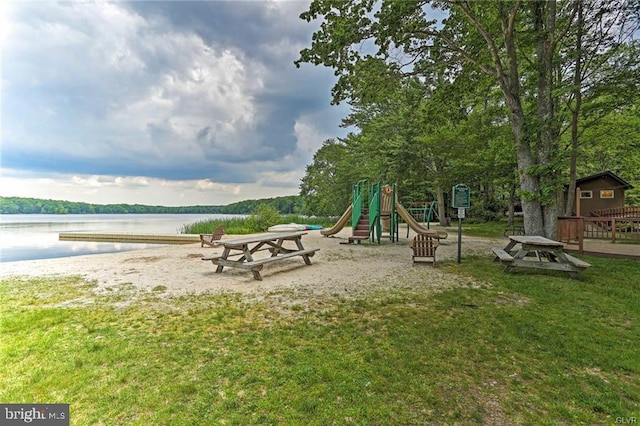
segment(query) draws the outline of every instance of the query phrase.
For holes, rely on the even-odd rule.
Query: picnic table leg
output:
[[[282,247],[284,240],[282,239],[278,239],[275,245],[271,251],[271,257],[276,257],[281,251],[285,251]]]
[[[517,241],[512,240],[510,239],[508,244],[505,246],[504,251],[510,254],[511,254],[511,251],[516,244],[518,244]]]
[[[250,261],[248,262],[253,261],[252,253],[253,254],[254,253],[261,248],[264,244],[264,242],[262,242],[257,245],[251,249],[249,251],[248,244],[243,245],[242,249],[243,255],[238,259],[239,263],[245,260]]]
[[[513,255],[513,261],[517,260],[522,259],[528,254],[528,250],[527,250],[523,247],[521,247],[520,250]],[[510,262],[512,263],[507,264],[504,269],[503,272],[508,272],[516,268],[513,264],[515,262]],[[506,249],[505,247],[505,251],[507,251]]]
[[[221,257],[221,259],[227,260],[225,259],[227,259],[230,252],[230,248],[225,248]],[[218,264],[217,268],[216,269],[216,273],[220,273],[222,272],[224,267],[222,264]]]
[[[305,250],[301,241],[301,237],[297,237],[295,241],[297,246],[300,251]],[[303,255],[302,256],[304,261],[306,265],[311,265],[310,255],[305,254]]]
[[[561,251],[554,254],[558,263],[571,264],[566,256],[564,252]]]
[[[556,253],[556,262],[568,265],[571,269],[571,270],[567,272],[570,277],[574,279],[579,279],[581,270],[572,264],[566,256],[566,252],[565,254],[564,251],[559,251],[561,252]]]
[[[243,249],[244,256],[242,256],[240,260],[245,260],[248,262],[252,262],[253,260],[252,253],[248,248],[248,246],[244,246]]]
[[[261,278],[260,270],[262,269],[263,265],[258,265],[251,269],[253,276],[255,280],[262,281],[262,276]]]

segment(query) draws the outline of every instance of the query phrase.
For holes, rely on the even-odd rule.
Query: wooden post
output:
[[[615,243],[616,241],[616,217],[610,217],[609,219],[611,220],[612,228],[611,226],[612,232],[612,242]]]
[[[580,193],[581,191],[579,187],[576,187],[575,201],[576,215],[577,216],[581,216],[581,212]]]
[[[579,252],[582,253],[584,252],[584,218],[582,217],[578,217],[577,220],[578,220],[577,229],[578,242]]]

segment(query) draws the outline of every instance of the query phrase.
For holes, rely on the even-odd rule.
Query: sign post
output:
[[[461,254],[462,232],[462,219],[465,218],[466,213],[465,209],[470,207],[470,189],[467,185],[459,184],[452,187],[452,207],[458,209],[458,240],[457,263],[461,263]]]

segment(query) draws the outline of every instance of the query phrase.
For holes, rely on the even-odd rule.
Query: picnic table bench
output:
[[[509,227],[508,227],[504,230],[503,234],[505,237],[509,237],[511,235],[525,235],[524,226],[520,225],[515,225],[515,224]]]
[[[560,242],[552,240],[539,236],[529,236],[513,235],[509,237],[509,243],[503,248],[496,247],[492,248],[495,257],[494,261],[499,261],[505,265],[504,272],[508,272],[516,268],[526,268],[546,270],[558,270],[568,273],[570,277],[577,278],[581,272],[592,265],[564,252],[564,244]]]
[[[298,231],[294,232],[272,233],[264,234],[243,238],[227,240],[222,240],[218,243],[224,248],[222,254],[218,256],[203,257],[202,260],[210,261],[217,266],[215,273],[221,273],[225,266],[245,269],[250,270],[253,274],[254,279],[258,280],[262,280],[260,273],[264,265],[270,263],[298,256],[301,256],[307,265],[311,265],[311,257],[320,249],[304,249],[302,242],[302,236],[307,234],[307,232]],[[267,250],[271,253],[270,257],[255,259],[253,256],[257,251]],[[284,244],[287,240],[295,243],[295,248],[285,247]],[[241,256],[234,260],[229,257]]]

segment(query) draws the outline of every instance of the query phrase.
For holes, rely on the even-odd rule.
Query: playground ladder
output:
[[[382,200],[382,183],[370,184],[367,179],[362,179],[352,186],[352,222],[353,236],[349,238],[350,242],[368,239],[372,242],[380,242],[383,230],[381,222],[382,210],[381,202]],[[390,227],[389,231],[391,240],[395,242],[398,231],[397,227],[398,223],[395,210],[396,188],[396,184],[391,185],[392,193],[389,195],[392,199],[390,210]]]

